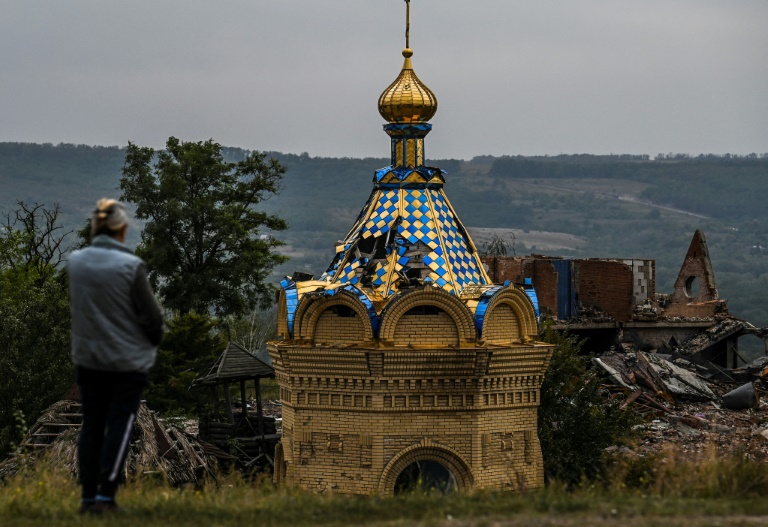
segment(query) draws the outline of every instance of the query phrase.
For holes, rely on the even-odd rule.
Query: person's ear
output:
[[[119,229],[117,234],[116,239],[122,243],[124,243],[126,238],[127,230],[127,225],[128,224],[124,225]]]

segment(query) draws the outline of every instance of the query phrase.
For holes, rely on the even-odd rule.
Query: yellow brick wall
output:
[[[427,441],[457,455],[455,464],[465,466],[475,489],[518,490],[537,488],[543,486],[543,464],[536,428],[536,410],[532,407],[491,411],[464,411],[458,410],[435,412],[330,412],[319,409],[302,408],[296,411],[296,426],[302,429],[304,433],[286,432],[292,439],[291,454],[286,456],[286,480],[305,489],[323,492],[350,493],[391,493],[393,488],[380,488],[386,466],[394,462],[402,452]],[[282,447],[289,448],[289,442],[284,438]],[[393,482],[398,474],[390,474]]]
[[[339,316],[331,309],[326,309],[320,316],[315,327],[314,338],[315,343],[338,344],[346,344],[357,343],[365,340],[365,331],[364,326],[357,314],[353,312],[353,316]]]
[[[548,345],[516,345],[483,349],[451,348],[431,349],[319,348],[282,342],[269,345],[283,399],[283,452],[285,480],[311,491],[346,493],[391,493],[399,471],[414,459],[434,459],[452,470],[463,490],[475,489],[520,490],[543,486],[543,462],[536,429],[540,386],[551,349]],[[324,352],[346,358],[341,369],[324,368],[319,371],[317,364]],[[378,361],[361,362],[372,356],[379,356]],[[331,364],[338,359],[328,357]]]
[[[441,311],[437,314],[422,315],[418,314],[405,314],[397,322],[394,335],[394,344],[398,346],[410,345],[442,346],[459,344],[458,330],[452,318],[445,311]]]
[[[430,311],[439,310],[441,317],[443,313],[450,318],[457,332],[459,342],[474,342],[476,338],[476,330],[472,313],[462,301],[455,296],[434,288],[419,289],[398,296],[381,312],[379,338],[384,341],[392,343],[396,339],[395,335],[396,331],[409,331],[404,328],[400,328],[401,319],[406,316],[414,315],[414,311]],[[422,314],[421,316],[432,316]]]
[[[503,309],[499,312],[504,318],[505,308],[511,308],[515,316],[519,332],[524,340],[531,340],[535,338],[538,332],[538,323],[530,301],[523,290],[515,287],[508,287],[496,294],[490,302],[487,308],[487,314],[483,326],[483,336],[487,333],[487,327],[489,323],[494,323],[494,318],[493,313],[501,308]]]
[[[520,340],[521,335],[518,318],[510,305],[502,304],[496,307],[486,315],[482,338],[488,342],[495,343],[509,343]]]
[[[289,339],[287,316],[287,307],[285,291],[281,289],[278,294],[278,304],[277,327],[277,335],[282,338]]]

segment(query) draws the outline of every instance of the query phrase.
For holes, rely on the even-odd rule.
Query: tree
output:
[[[515,249],[516,238],[513,232],[508,232],[507,235],[511,240],[509,243],[503,236],[496,233],[492,234],[490,239],[484,246],[481,255],[493,257],[498,256],[507,256],[510,249],[511,249],[514,256],[516,252]]]
[[[168,330],[158,351],[157,363],[150,376],[150,384],[146,392],[146,398],[149,406],[154,410],[191,415],[199,414],[206,403],[206,394],[201,390],[189,390],[191,383],[199,375],[206,372],[225,348],[226,343],[222,335],[215,331],[215,324],[207,314],[190,313],[185,315],[179,315],[168,322]]]
[[[6,214],[0,235],[0,267],[8,270],[15,274],[21,274],[27,277],[31,276],[39,286],[48,281],[57,273],[64,256],[71,249],[63,243],[72,231],[65,231],[58,223],[59,205],[55,203],[53,209],[46,209],[44,205],[38,204],[31,205],[19,200],[14,211]]]
[[[544,461],[545,477],[550,480],[558,480],[570,486],[580,483],[583,479],[592,480],[604,475],[607,467],[604,449],[609,446],[631,440],[636,434],[633,427],[641,421],[638,415],[630,410],[621,410],[620,402],[606,396],[601,387],[601,380],[594,369],[588,369],[591,357],[580,353],[583,344],[575,336],[561,334],[548,329],[543,337],[546,341],[555,344],[553,355],[542,385],[538,427]]]
[[[243,347],[245,349],[255,354],[265,348],[268,341],[277,339],[277,310],[274,305],[268,309],[258,309],[242,317],[234,319],[228,322],[228,327],[229,339]]]
[[[266,154],[254,151],[238,162],[224,162],[221,145],[211,140],[203,142],[183,142],[171,136],[163,152],[129,143],[120,182],[121,199],[135,203],[137,218],[147,220],[136,253],[147,262],[150,280],[162,299],[164,306],[184,314],[194,311],[202,313],[212,309],[219,316],[238,315],[271,302],[272,285],[266,280],[274,266],[287,260],[274,251],[283,243],[269,234],[259,234],[261,229],[280,231],[287,228],[286,222],[279,217],[257,210],[256,205],[278,192],[284,169],[275,159],[266,160]]]
[[[58,205],[49,210],[42,205],[18,202],[18,208],[5,216],[4,224],[0,228],[0,380],[0,455],[6,454],[13,442],[19,441],[16,416],[20,412],[28,426],[49,405],[59,399],[75,380],[70,358],[70,323],[68,294],[65,276],[58,267],[69,248],[64,244],[68,235],[58,223]]]

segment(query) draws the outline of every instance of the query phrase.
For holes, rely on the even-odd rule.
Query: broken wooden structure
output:
[[[230,343],[206,373],[201,375],[193,381],[192,388],[203,388],[209,390],[211,404],[208,412],[199,418],[199,438],[233,453],[246,469],[264,468],[271,470],[273,466],[275,445],[279,442],[280,436],[277,432],[274,417],[264,417],[260,380],[264,378],[274,378],[274,371],[272,367],[234,342]],[[252,381],[256,406],[255,412],[249,410],[246,385]],[[239,397],[233,401],[232,392],[234,387],[239,388]]]
[[[221,462],[236,459],[214,446],[198,440],[191,435],[173,426],[163,424],[143,401],[139,407],[134,424],[133,441],[128,451],[124,471],[125,478],[149,477],[162,479],[172,485],[200,484],[208,477],[215,478]],[[74,386],[64,397],[47,408],[31,427],[18,452],[0,463],[0,480],[12,476],[22,468],[31,466],[44,457],[51,467],[58,467],[69,471],[73,476],[77,476],[77,444],[82,418],[79,390]]]

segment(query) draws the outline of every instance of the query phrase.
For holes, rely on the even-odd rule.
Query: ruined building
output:
[[[534,290],[528,285],[495,285],[488,276],[476,248],[444,193],[445,175],[441,169],[425,165],[425,137],[432,128],[428,122],[437,110],[437,98],[413,71],[407,33],[401,74],[381,95],[378,106],[391,142],[391,166],[375,171],[372,191],[352,229],[336,248],[336,254],[326,272],[318,278],[298,273],[280,283],[278,332],[283,340],[268,345],[283,402],[283,437],[275,452],[275,478],[314,491],[391,494],[418,482],[445,490],[536,488],[543,485],[542,457],[537,432],[537,411],[541,384],[553,347],[534,341],[538,332]]]
[[[484,257],[491,279],[495,281],[531,282],[535,288],[542,314],[552,319],[554,330],[566,330],[588,340],[587,345],[590,350],[600,352],[631,346],[635,348],[682,355],[701,364],[711,364],[716,367],[733,368],[748,361],[739,355],[738,339],[747,334],[766,340],[766,331],[729,315],[726,300],[720,299],[705,237],[701,231],[696,230],[671,294],[656,293],[655,261],[643,259],[569,259],[537,255],[518,257]]]

